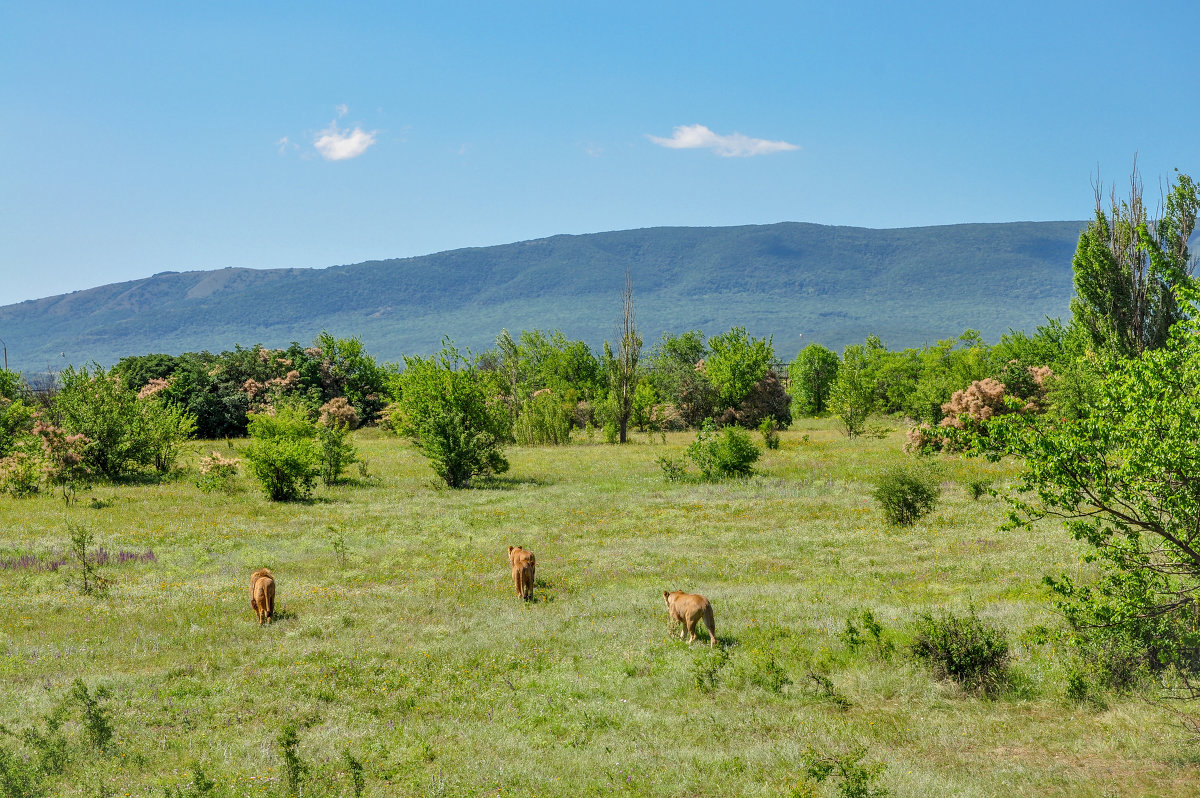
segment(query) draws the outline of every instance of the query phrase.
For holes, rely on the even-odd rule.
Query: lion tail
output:
[[[704,608],[703,616],[704,622],[710,634],[710,638],[715,638],[715,625],[714,614],[711,603],[707,603]]]

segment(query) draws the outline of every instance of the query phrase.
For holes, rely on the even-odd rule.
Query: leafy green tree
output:
[[[846,435],[852,438],[857,437],[867,431],[867,420],[878,404],[876,373],[881,355],[885,350],[881,341],[876,336],[870,336],[864,345],[850,345],[845,348],[837,376],[830,390],[829,409],[839,420]]]
[[[141,433],[146,449],[146,460],[161,474],[167,474],[174,468],[184,443],[195,435],[196,423],[194,416],[172,403],[167,403],[155,398],[140,399],[138,404],[141,418]]]
[[[143,466],[154,466],[162,470],[169,469],[181,444],[195,429],[194,419],[187,413],[154,399],[142,399],[124,384],[117,374],[108,372],[97,364],[77,368],[69,367],[59,374],[61,387],[55,399],[54,412],[64,430],[71,434],[84,435],[88,440],[84,452],[85,464],[107,479],[119,478]]]
[[[353,405],[364,423],[374,421],[384,404],[382,397],[385,391],[386,371],[366,351],[359,337],[339,338],[323,330],[314,342],[315,353],[307,350],[303,352],[319,362],[322,388],[322,403],[343,395]],[[298,347],[294,345],[289,354],[294,366],[301,353],[296,351]]]
[[[503,443],[509,436],[508,415],[498,402],[492,402],[482,388],[474,365],[449,342],[445,341],[440,354],[428,358],[404,357],[405,369],[394,377],[392,388],[397,408],[392,422],[398,431],[412,438],[417,448],[428,458],[435,473],[453,488],[467,488],[475,477],[505,472],[509,465],[503,454]]]
[[[902,389],[895,385],[888,386],[894,399],[887,409],[895,409],[918,421],[936,424],[943,419],[942,406],[949,401],[954,393],[994,373],[996,366],[991,357],[990,349],[976,330],[967,330],[957,338],[941,340],[934,347],[927,346],[918,352],[914,351],[913,360],[916,365],[915,383]],[[1022,366],[1020,373],[1027,373]]]
[[[546,393],[534,397],[525,403],[513,429],[515,440],[522,445],[564,445],[569,443],[571,424],[570,415],[552,393]]]
[[[14,449],[22,438],[29,436],[32,432],[35,413],[34,406],[27,399],[27,390],[18,373],[0,369],[0,458],[7,457]]]
[[[765,377],[775,358],[772,338],[758,339],[749,336],[744,327],[737,326],[725,333],[710,338],[708,342],[709,354],[705,361],[704,371],[708,379],[717,390],[721,408],[737,407],[759,381]]]
[[[1182,289],[1184,317],[1161,348],[1145,351],[1140,358],[1110,361],[1108,373],[1098,380],[1096,406],[1078,419],[1055,420],[1016,413],[990,421],[984,444],[992,456],[1017,455],[1026,465],[1015,501],[1021,524],[1047,517],[1062,518],[1070,534],[1091,547],[1085,559],[1098,565],[1101,575],[1097,582],[1083,585],[1066,575],[1049,580],[1067,616],[1084,640],[1136,653],[1152,670],[1170,665],[1193,670],[1200,664],[1200,635],[1194,629],[1200,605],[1200,446],[1200,306],[1192,289]]]
[[[685,424],[695,427],[716,413],[718,396],[716,389],[699,366],[709,352],[702,331],[695,330],[676,335],[665,333],[651,350],[648,358],[645,378],[662,400],[675,406]]]
[[[165,354],[148,354],[142,355],[125,357],[119,360],[112,370],[115,374],[119,375],[126,388],[136,392],[149,383],[152,379],[168,379],[179,366],[180,361],[178,357]]]
[[[827,410],[830,390],[836,378],[839,362],[837,354],[816,343],[807,345],[798,355],[789,367],[790,388],[796,413],[806,415],[819,415]]]
[[[638,383],[634,393],[631,420],[643,433],[649,427],[655,427],[655,422],[653,413],[655,405],[659,403],[660,399],[654,387],[648,380],[642,379]]]
[[[1105,212],[1102,202],[1102,187],[1097,186],[1095,217],[1081,234],[1073,261],[1076,294],[1071,304],[1073,322],[1088,332],[1095,350],[1130,357],[1165,344],[1171,326],[1184,315],[1178,301],[1180,289],[1193,283],[1187,242],[1195,227],[1200,198],[1194,181],[1183,173],[1173,186],[1169,185],[1161,218],[1150,215],[1144,203],[1142,185],[1135,165],[1128,199],[1117,200],[1115,193],[1110,197],[1110,210]]]

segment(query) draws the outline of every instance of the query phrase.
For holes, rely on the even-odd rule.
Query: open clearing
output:
[[[165,484],[94,487],[69,507],[53,495],[0,502],[3,560],[33,554],[47,562],[67,549],[69,523],[87,526],[109,553],[153,551],[154,557],[99,567],[110,586],[101,596],[80,596],[77,567],[0,569],[0,722],[16,732],[47,713],[77,678],[107,689],[115,739],[109,755],[76,756],[55,789],[65,795],[155,795],[188,781],[197,762],[217,783],[218,795],[285,795],[278,731],[289,722],[299,725],[299,757],[310,767],[303,795],[351,795],[343,750],[363,762],[367,795],[710,796],[836,795],[836,779],[810,792],[804,778],[806,749],[834,757],[862,749],[864,764],[884,763],[877,782],[896,796],[1014,796],[1195,795],[1200,776],[1195,746],[1168,713],[1142,697],[1113,695],[1082,705],[1065,697],[1065,646],[1041,578],[1063,569],[1078,574],[1079,547],[1055,524],[1027,533],[999,532],[1007,507],[992,496],[973,501],[964,486],[971,479],[1012,480],[1015,464],[945,458],[941,505],[913,528],[888,528],[871,496],[873,475],[903,458],[901,434],[849,442],[827,421],[799,420],[749,480],[710,484],[666,483],[655,458],[682,453],[691,433],[628,444],[509,449],[511,472],[475,490],[438,490],[425,460],[404,442],[372,430],[356,433],[367,472],[302,504],[270,504],[243,475],[234,495],[200,493],[192,473]],[[975,696],[939,679],[904,652],[911,619],[922,612],[971,606],[1007,631],[1013,652],[1013,683],[996,699]],[[704,593],[713,602],[722,654],[669,637],[664,589]],[[847,618],[865,610],[881,620],[898,653],[888,658],[868,644],[853,653],[842,640]],[[262,565],[274,569],[278,588],[275,624],[259,628],[249,607],[248,574]],[[517,600],[506,560],[508,544],[524,545],[538,556],[535,601]],[[188,462],[213,449],[229,454],[225,441],[193,443]],[[810,673],[828,677],[834,690],[822,689]]]

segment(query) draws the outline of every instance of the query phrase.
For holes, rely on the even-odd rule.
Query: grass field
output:
[[[242,476],[233,495],[198,491],[194,472],[158,485],[96,486],[69,507],[53,496],[2,500],[0,592],[0,723],[16,734],[41,722],[77,680],[112,692],[103,702],[115,733],[106,753],[87,752],[77,711],[64,728],[72,752],[63,775],[48,781],[48,794],[142,796],[186,789],[197,767],[216,782],[211,795],[288,795],[279,731],[295,723],[304,796],[354,794],[346,750],[362,764],[366,795],[486,795],[781,796],[853,794],[835,776],[818,786],[805,777],[807,753],[880,768],[872,783],[895,796],[1191,796],[1200,791],[1200,756],[1169,712],[1139,696],[1106,695],[1085,704],[1067,699],[1062,629],[1040,581],[1047,572],[1078,572],[1078,545],[1050,523],[1028,532],[999,532],[1007,507],[992,496],[973,501],[964,486],[970,479],[1012,480],[1015,465],[942,459],[943,495],[939,508],[912,528],[888,528],[870,495],[874,474],[903,458],[900,435],[849,442],[826,421],[799,421],[749,480],[714,484],[666,483],[655,459],[686,447],[691,434],[626,445],[510,449],[511,472],[484,487],[465,491],[437,489],[425,460],[400,440],[371,430],[356,434],[367,472],[302,504],[271,504]],[[989,699],[940,680],[904,650],[916,614],[971,606],[1010,636],[1013,674],[1007,689]],[[109,553],[140,556],[98,568],[109,587],[99,595],[81,596],[77,565],[47,571],[10,562],[26,554],[48,563],[69,547],[68,523],[86,527]],[[669,636],[663,589],[707,594],[715,609],[720,651]],[[248,605],[248,573],[263,565],[273,568],[278,585],[276,622],[259,628]],[[882,621],[897,652],[889,657],[869,643],[853,652],[842,639],[847,618],[865,610]],[[508,544],[522,544],[538,555],[535,602],[516,599],[505,559]],[[225,442],[199,442],[189,451],[188,462],[215,448],[229,454]],[[31,756],[29,745],[9,735],[0,742],[19,757]]]

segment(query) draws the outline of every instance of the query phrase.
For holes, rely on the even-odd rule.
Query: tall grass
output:
[[[655,459],[680,454],[694,436],[680,433],[621,446],[578,445],[509,449],[511,471],[464,492],[438,488],[423,458],[400,440],[367,429],[354,432],[355,445],[372,464],[372,477],[319,488],[309,503],[271,504],[241,474],[236,491],[204,493],[192,474],[161,484],[93,488],[94,502],[73,503],[39,496],[0,503],[0,559],[58,554],[67,540],[66,523],[86,525],[106,551],[154,552],[154,558],[95,565],[108,589],[85,597],[69,569],[0,568],[0,724],[21,730],[80,680],[105,694],[111,734],[103,754],[72,759],[57,789],[90,783],[135,796],[189,790],[195,772],[217,783],[213,794],[285,795],[287,777],[304,783],[304,795],[793,795],[812,762],[859,756],[877,785],[893,795],[1190,795],[1200,776],[1194,749],[1166,712],[1131,694],[1084,706],[1067,698],[1067,657],[1040,581],[1045,573],[1066,567],[1086,579],[1075,543],[1051,524],[1021,534],[996,532],[1006,515],[1001,501],[973,499],[964,485],[983,479],[1001,487],[1014,477],[1014,465],[945,458],[942,502],[908,528],[887,525],[871,496],[878,473],[904,460],[901,436],[847,441],[826,422],[802,422],[762,455],[753,478],[718,483],[665,482]],[[971,608],[1014,640],[1006,691],[993,698],[978,697],[904,655],[916,617]],[[713,600],[721,653],[669,637],[663,589],[701,592]],[[276,623],[258,628],[248,604],[247,574],[271,566],[278,586]],[[535,602],[514,597],[506,557],[507,544],[525,545],[539,558]],[[869,612],[898,653],[884,658],[874,645],[846,645],[846,621]],[[194,467],[214,444],[197,442],[184,455]],[[19,756],[20,740],[1,738]]]

